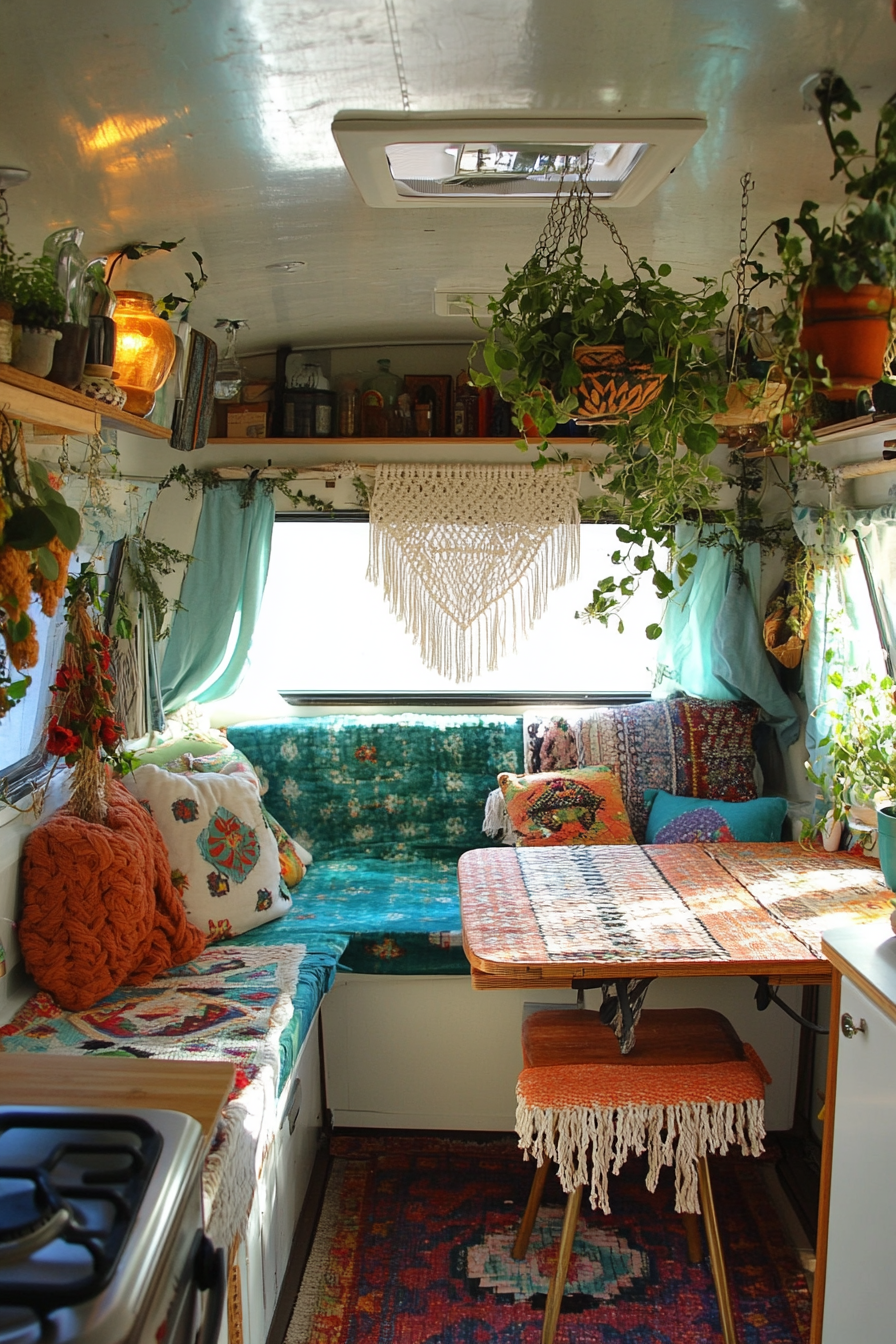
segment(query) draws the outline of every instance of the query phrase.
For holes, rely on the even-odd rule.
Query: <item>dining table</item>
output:
[[[458,865],[463,938],[475,989],[569,986],[602,979],[671,976],[751,976],[771,984],[824,984],[831,980],[831,967],[822,950],[822,938],[829,930],[878,919],[889,913],[891,895],[875,861],[798,842],[764,843],[730,842],[708,844],[493,847],[465,852]]]

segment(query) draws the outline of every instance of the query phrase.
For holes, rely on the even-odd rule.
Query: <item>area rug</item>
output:
[[[407,1135],[335,1137],[334,1160],[318,1230],[285,1340],[290,1344],[537,1344],[565,1198],[551,1176],[525,1261],[514,1262],[510,1251],[531,1181],[533,1164],[523,1162],[512,1136],[478,1141]],[[611,1183],[612,1216],[589,1213],[580,1221],[557,1336],[558,1344],[715,1344],[722,1339],[708,1260],[689,1265],[682,1219],[674,1213],[671,1172],[664,1172],[656,1196],[644,1189],[644,1169],[635,1160]],[[739,1344],[803,1344],[809,1337],[810,1300],[806,1282],[769,1201],[761,1161],[730,1157],[713,1161],[713,1181],[727,1259]]]
[[[189,963],[166,972],[145,986],[120,988],[86,1012],[64,1012],[46,992],[34,995],[7,1026],[0,1027],[0,1052],[76,1055],[126,1055],[130,1057],[228,1061],[236,1067],[236,1086],[222,1114],[213,1144],[203,1170],[203,1195],[208,1233],[217,1244],[229,1246],[236,1235],[243,1234],[254,1194],[259,1165],[273,1129],[280,1062],[279,1038],[293,1015],[293,998],[306,948],[300,944],[260,947],[220,944],[206,950]]]

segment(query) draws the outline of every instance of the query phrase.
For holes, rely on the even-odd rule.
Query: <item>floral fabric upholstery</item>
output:
[[[485,800],[501,771],[518,771],[521,765],[522,719],[513,716],[343,715],[238,725],[228,730],[231,741],[249,758],[267,788],[266,803],[292,835],[313,854],[316,863],[326,859],[381,859],[400,863],[425,858],[455,862],[463,851],[483,846],[482,819]]]
[[[522,718],[511,716],[343,715],[243,724],[228,729],[231,742],[246,754],[268,788],[265,800],[293,836],[313,853],[314,860],[296,893],[293,919],[306,934],[343,933],[351,937],[340,964],[356,971],[393,974],[469,973],[461,942],[456,866],[462,852],[491,844],[481,830],[484,803],[501,771],[518,771],[522,764]]]
[[[622,787],[622,794],[636,840],[645,843],[648,810],[643,796],[646,789],[662,789],[670,794],[734,802],[749,801],[757,796],[754,772],[756,761],[751,737],[759,715],[757,706],[725,701],[712,701],[683,697],[621,706],[599,707],[583,715],[578,710],[533,712],[525,717],[524,737],[526,774],[599,765],[618,765]]]

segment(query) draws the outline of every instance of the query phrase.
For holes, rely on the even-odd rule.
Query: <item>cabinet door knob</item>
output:
[[[867,1024],[864,1018],[860,1018],[858,1025],[855,1022],[850,1013],[844,1013],[841,1018],[841,1028],[842,1034],[848,1039],[852,1039],[856,1034],[867,1032]]]

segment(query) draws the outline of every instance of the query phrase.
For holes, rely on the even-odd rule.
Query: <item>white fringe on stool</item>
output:
[[[744,1155],[759,1156],[764,1150],[764,1101],[750,1098],[742,1102],[685,1103],[672,1106],[642,1105],[548,1109],[529,1107],[519,1099],[515,1123],[520,1147],[540,1165],[547,1159],[556,1162],[563,1192],[590,1184],[590,1206],[609,1214],[608,1179],[611,1163],[613,1174],[618,1175],[630,1152],[648,1154],[647,1189],[655,1192],[661,1166],[675,1166],[675,1211],[681,1213],[700,1213],[696,1160],[711,1153],[725,1154],[730,1146],[738,1143]]]

